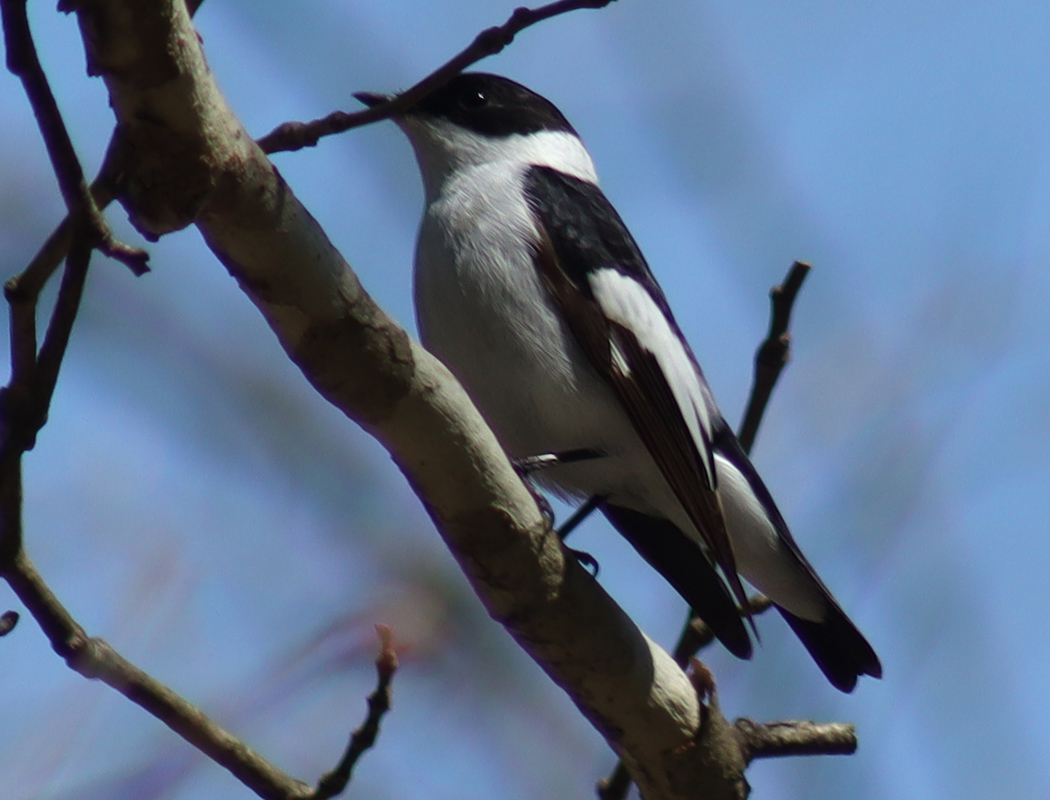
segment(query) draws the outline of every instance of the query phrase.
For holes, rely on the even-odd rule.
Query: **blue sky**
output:
[[[767,327],[767,291],[797,258],[815,265],[796,308],[793,357],[760,432],[754,457],[808,555],[880,652],[887,676],[843,697],[828,686],[778,618],[761,620],[763,646],[750,664],[710,652],[727,715],[854,720],[862,741],[857,756],[759,763],[749,774],[756,798],[1046,796],[1050,656],[1047,515],[1050,480],[1050,227],[1050,9],[1037,2],[749,3],[622,0],[602,12],[580,12],[527,31],[504,53],[479,65],[530,85],[560,106],[590,146],[607,192],[640,242],[731,421],[738,420],[749,385],[752,353]],[[372,684],[373,622],[389,622],[407,649],[381,743],[360,765],[355,791],[377,797],[585,796],[613,761],[605,745],[481,609],[386,454],[309,390],[244,296],[191,229],[149,246],[155,271],[138,281],[117,266],[98,261],[48,426],[26,464],[27,541],[32,557],[84,624],[227,723],[288,771],[309,780],[333,764]],[[351,92],[407,87],[512,10],[513,3],[206,2],[198,20],[212,69],[251,133],[354,105]],[[248,793],[110,690],[69,674],[27,618],[0,646],[0,795],[7,797],[243,797]],[[409,148],[389,122],[274,160],[385,309],[411,327],[410,266],[422,195]],[[18,83],[0,78],[0,239],[7,275],[19,270],[60,215],[60,200]],[[40,49],[88,171],[97,165],[113,123],[101,82],[86,78],[74,20],[33,5]],[[655,639],[672,641],[683,613],[679,599],[598,520],[575,540],[602,562],[601,581]],[[0,589],[0,607],[18,607],[8,590]],[[134,241],[117,208],[109,216]]]

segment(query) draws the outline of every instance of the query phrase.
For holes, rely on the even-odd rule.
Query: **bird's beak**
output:
[[[359,92],[353,94],[354,98],[370,108],[375,107],[384,103],[391,99],[391,97],[383,94],[368,92]]]

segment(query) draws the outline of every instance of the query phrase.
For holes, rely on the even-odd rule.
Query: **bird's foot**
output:
[[[599,563],[592,555],[584,551],[566,547],[565,550],[582,566],[590,572],[593,578],[597,578],[599,571]]]

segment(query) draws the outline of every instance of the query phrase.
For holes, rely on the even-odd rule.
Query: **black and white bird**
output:
[[[394,120],[411,140],[422,175],[426,204],[418,239],[415,269],[415,300],[421,339],[458,377],[513,458],[591,450],[598,457],[558,464],[535,474],[541,484],[568,498],[602,497],[601,510],[624,537],[685,599],[731,652],[745,659],[751,655],[751,639],[737,606],[747,603],[740,575],[771,599],[834,686],[851,692],[860,675],[882,676],[879,659],[802,554],[769,493],[720,412],[696,360],[634,239],[599,187],[594,164],[577,133],[554,104],[512,80],[490,74],[462,73]],[[388,98],[363,92],[355,97],[372,107]]]

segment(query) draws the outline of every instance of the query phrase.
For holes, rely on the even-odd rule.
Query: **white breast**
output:
[[[611,392],[590,365],[551,302],[533,264],[529,242],[536,240],[536,230],[521,189],[525,167],[504,162],[483,164],[459,170],[442,187],[426,209],[419,236],[416,259],[415,303],[422,342],[458,376],[508,451],[515,457],[593,447],[609,454],[600,465],[585,463],[555,468],[539,478],[565,494],[622,494],[626,487],[639,486],[638,470],[654,474],[655,467]],[[644,511],[651,505],[639,497],[637,501],[623,500]]]
[[[549,300],[532,263],[528,242],[536,240],[535,230],[521,191],[521,178],[503,165],[482,165],[462,171],[427,208],[421,227],[416,257],[415,298],[420,331],[424,344],[454,371],[510,451],[518,456],[548,451],[570,435],[571,422],[563,417],[576,405],[568,400],[595,377],[582,364],[582,356]]]

